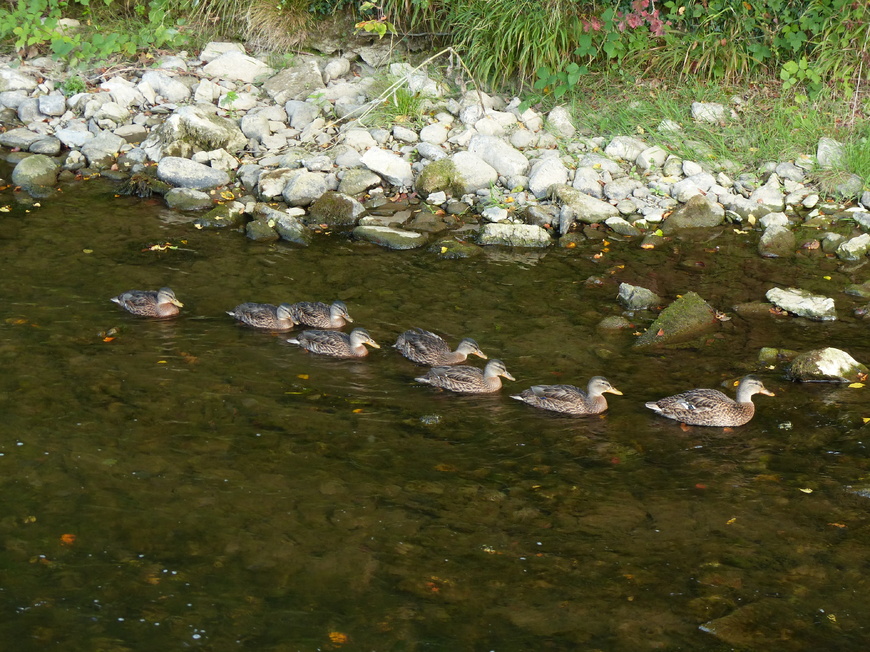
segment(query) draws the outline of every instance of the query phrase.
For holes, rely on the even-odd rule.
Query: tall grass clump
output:
[[[308,35],[312,19],[312,3],[308,0],[181,0],[178,4],[181,10],[185,12],[197,35],[200,46],[211,40],[241,40],[266,50],[283,50],[298,46]]]

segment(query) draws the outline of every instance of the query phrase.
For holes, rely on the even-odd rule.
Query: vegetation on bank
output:
[[[242,40],[257,48],[282,53],[304,46],[307,35],[318,33],[318,22],[339,13],[351,13],[361,29],[433,45],[453,45],[474,78],[487,89],[519,94],[527,105],[545,110],[557,103],[572,106],[580,128],[594,135],[635,134],[687,155],[702,142],[703,155],[732,159],[747,167],[812,151],[821,134],[847,142],[850,169],[870,184],[870,95],[866,78],[870,69],[870,4],[863,0],[599,0],[580,2],[572,0],[248,0],[6,0],[0,7],[0,42],[23,57],[47,54],[81,65],[120,56],[135,57],[146,64],[162,50],[196,49],[212,38]],[[731,107],[740,117],[723,125],[698,126],[687,115],[692,101],[719,101]],[[660,133],[655,127],[666,118],[685,127],[679,141]],[[81,29],[64,28],[61,17],[81,20]]]

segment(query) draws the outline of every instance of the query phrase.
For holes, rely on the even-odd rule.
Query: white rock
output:
[[[576,128],[573,124],[568,111],[562,106],[556,106],[547,114],[547,121],[548,125],[558,137],[572,138],[576,132]]]
[[[410,163],[391,152],[375,147],[366,151],[361,158],[361,163],[366,167],[380,176],[393,185],[409,187],[413,184],[413,177]]]
[[[253,83],[257,78],[273,75],[276,71],[258,59],[249,56],[237,50],[230,50],[212,60],[203,67],[203,73],[212,77],[223,79],[237,80],[247,83]]]
[[[462,184],[462,192],[466,194],[488,187],[498,180],[498,172],[491,166],[478,156],[468,151],[460,151],[450,157],[456,169],[457,181]]]
[[[427,125],[420,130],[419,137],[421,141],[436,145],[440,145],[447,141],[448,131],[446,127],[443,124],[437,123],[435,124]]]
[[[831,298],[815,295],[805,290],[793,288],[780,288],[776,287],[769,290],[766,294],[766,298],[780,308],[798,316],[820,321],[837,320],[834,300]]]
[[[202,51],[199,58],[201,62],[208,63],[215,59],[221,55],[231,51],[245,53],[245,49],[242,44],[233,42],[209,42]]]
[[[528,185],[529,191],[533,193],[536,198],[541,199],[547,196],[550,187],[555,184],[563,184],[567,183],[568,177],[568,170],[559,158],[552,157],[541,160],[533,165],[529,176]]]
[[[718,103],[693,102],[691,108],[693,119],[699,122],[705,122],[717,124],[726,120],[728,116],[725,106]]]
[[[528,159],[520,152],[501,139],[493,136],[477,135],[471,138],[468,147],[469,152],[478,156],[495,169],[499,174],[507,177],[521,175],[525,175],[530,166]]]

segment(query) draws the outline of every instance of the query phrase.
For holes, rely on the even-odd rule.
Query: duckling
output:
[[[345,303],[341,301],[335,301],[331,305],[321,302],[298,302],[291,305],[291,313],[295,323],[322,329],[339,329],[349,322],[353,322],[348,313]]]
[[[241,323],[254,328],[272,331],[284,331],[291,330],[296,324],[293,318],[290,304],[284,303],[277,306],[272,304],[247,302],[240,304],[227,313]]]
[[[767,390],[758,378],[749,374],[739,381],[736,394],[736,402],[718,390],[708,389],[695,389],[644,404],[662,416],[690,425],[725,427],[734,427],[744,425],[752,419],[756,408],[750,398],[756,394],[775,396],[773,392]]]
[[[545,385],[533,386],[517,395],[510,397],[536,407],[572,415],[591,415],[603,413],[609,407],[603,393],[622,395],[621,391],[612,386],[609,381],[599,375],[590,379],[588,383],[586,393],[574,385]]]
[[[444,339],[432,332],[418,328],[414,328],[403,333],[399,336],[394,346],[402,355],[416,363],[432,366],[453,365],[464,362],[470,353],[484,359],[488,358],[473,339],[467,338],[461,340],[455,351],[451,351],[450,347]]]
[[[176,297],[174,292],[168,286],[156,291],[129,290],[109,299],[132,314],[137,316],[159,318],[168,318],[177,315],[183,304]]]
[[[313,353],[335,357],[344,358],[363,357],[369,354],[365,343],[375,348],[381,348],[364,328],[356,328],[349,335],[341,332],[326,330],[305,330],[295,337],[286,341],[292,344],[296,344]]]
[[[497,392],[502,386],[500,376],[514,381],[516,379],[509,373],[501,360],[494,359],[489,361],[483,371],[476,367],[466,365],[452,366],[438,366],[431,368],[424,376],[414,379],[418,382],[460,393],[472,394]]]

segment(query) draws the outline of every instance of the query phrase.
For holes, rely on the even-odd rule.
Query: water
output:
[[[476,260],[440,260],[426,251],[390,252],[337,235],[319,237],[311,248],[250,243],[237,232],[201,232],[157,201],[115,197],[113,185],[95,180],[68,186],[37,209],[8,189],[0,195],[0,252],[4,258],[0,389],[2,513],[0,635],[18,650],[539,650],[819,650],[864,650],[867,640],[868,500],[844,489],[868,487],[867,389],[793,384],[754,363],[761,345],[803,349],[833,344],[868,362],[867,324],[851,317],[852,301],[838,290],[867,274],[838,272],[836,262],[809,256],[792,263],[757,258],[751,236],[725,231],[712,241],[676,241],[654,252],[612,239],[548,252],[488,251]],[[699,347],[663,352],[635,352],[632,332],[602,335],[595,324],[620,310],[614,299],[620,281],[642,284],[669,298],[693,289],[719,309],[759,298],[775,282],[835,295],[842,320],[825,324],[771,316],[733,317]],[[239,303],[344,299],[354,319],[383,346],[361,361],[337,361],[308,355],[277,336],[240,328],[223,312]],[[453,342],[470,335],[518,379],[496,396],[445,395],[412,380],[423,371],[388,346],[411,325],[436,330]],[[709,386],[757,370],[777,397],[756,397],[757,418],[738,430],[688,428],[652,415],[642,402],[697,386]],[[607,416],[578,420],[536,410],[507,397],[533,383],[581,383],[605,374],[625,395],[610,396]],[[107,300],[123,290],[171,285],[185,305],[181,319],[167,322],[136,320]],[[719,630],[725,643],[700,628]]]

